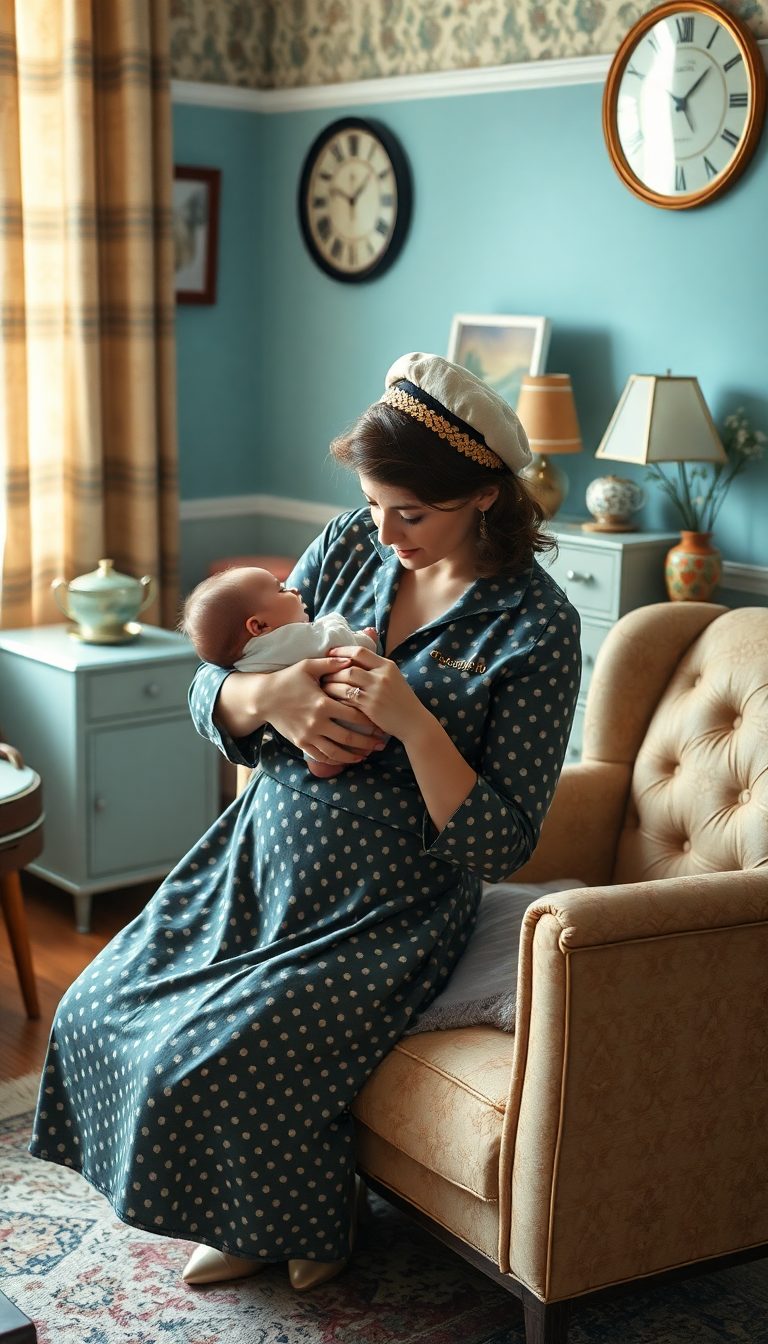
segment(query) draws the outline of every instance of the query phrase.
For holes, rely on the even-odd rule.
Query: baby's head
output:
[[[240,567],[221,572],[199,584],[185,600],[179,627],[188,636],[202,660],[230,668],[242,655],[244,647],[250,638],[270,633],[287,624],[305,622],[309,619],[297,590],[285,588],[268,570],[252,567]]]

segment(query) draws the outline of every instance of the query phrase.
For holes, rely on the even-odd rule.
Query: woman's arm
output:
[[[336,703],[320,686],[320,678],[350,665],[347,657],[304,659],[290,668],[270,673],[233,673],[221,685],[214,713],[215,723],[235,740],[248,737],[267,722],[302,751],[323,762],[348,764],[363,759],[371,749],[370,740],[361,742],[361,734],[339,726],[331,716],[338,711]],[[375,735],[379,744],[384,737],[361,711],[350,706],[345,719],[358,725],[369,737]]]

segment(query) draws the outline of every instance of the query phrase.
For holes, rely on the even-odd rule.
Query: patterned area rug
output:
[[[0,1288],[36,1323],[39,1344],[525,1344],[520,1305],[382,1200],[372,1199],[373,1216],[361,1231],[359,1246],[349,1271],[313,1293],[301,1296],[291,1290],[284,1267],[271,1267],[259,1276],[227,1287],[188,1288],[180,1278],[190,1244],[136,1231],[117,1221],[106,1200],[75,1173],[31,1159],[25,1150],[31,1126],[30,1085],[22,1079],[8,1105],[0,1092],[0,1115],[26,1106],[23,1112],[0,1121]],[[765,1344],[768,1339],[768,1267],[764,1263],[741,1267],[650,1294],[635,1295],[575,1314],[568,1344]]]

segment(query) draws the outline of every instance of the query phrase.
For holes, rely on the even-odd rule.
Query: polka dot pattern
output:
[[[119,1218],[144,1228],[205,1243],[251,1259],[342,1259],[348,1244],[348,1206],[355,1159],[350,1106],[354,1096],[418,1011],[443,987],[471,931],[483,879],[507,878],[531,854],[561,766],[579,681],[578,618],[554,582],[538,566],[518,580],[481,580],[439,621],[417,632],[392,655],[416,693],[432,709],[478,774],[478,783],[439,836],[434,832],[401,744],[392,738],[385,751],[329,780],[316,780],[295,748],[268,728],[236,742],[215,728],[212,712],[225,671],[201,667],[189,697],[195,722],[234,762],[258,766],[248,787],[169,876],[141,915],[104,949],[67,992],[56,1013],[30,1150],[36,1156],[75,1168],[108,1195]],[[356,629],[373,624],[383,633],[397,588],[399,564],[378,542],[367,509],[336,519],[301,560],[290,582],[301,589],[311,617],[338,609]],[[433,649],[462,668],[432,659]]]

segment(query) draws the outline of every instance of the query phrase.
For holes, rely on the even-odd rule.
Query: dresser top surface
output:
[[[548,528],[558,539],[619,549],[626,548],[633,548],[651,545],[670,545],[680,540],[680,531],[658,532],[644,532],[640,531],[616,533],[587,531],[583,527],[581,522],[562,520],[557,518],[548,523]]]
[[[180,634],[157,627],[144,626],[141,634],[134,642],[123,645],[98,645],[82,643],[70,635],[68,625],[60,623],[52,625],[0,631],[0,652],[10,652],[66,671],[77,672],[83,670],[115,668],[141,664],[185,660],[198,663],[198,657],[188,640]]]

